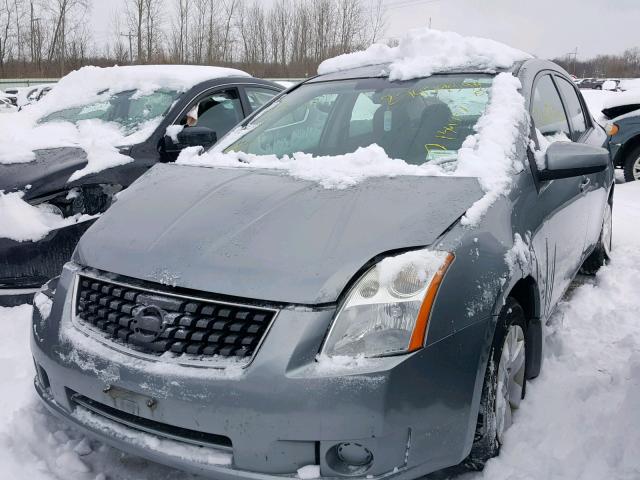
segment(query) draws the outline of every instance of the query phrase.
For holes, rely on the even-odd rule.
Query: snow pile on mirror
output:
[[[44,207],[40,208],[31,205],[22,199],[23,193],[19,192],[7,193],[0,192],[0,238],[6,238],[21,242],[26,241],[36,241],[45,237],[50,231],[92,219],[95,216],[85,215],[76,215],[66,218]]]
[[[531,58],[531,55],[493,40],[476,37],[465,37],[453,32],[448,32],[429,29],[413,29],[400,38],[398,46],[392,47],[377,43],[372,45],[365,50],[342,55],[326,60],[320,64],[317,71],[320,75],[366,66],[388,64],[388,72],[390,80],[406,80],[429,76],[436,72],[440,73],[450,71],[479,70],[491,72],[511,67],[514,63]]]
[[[490,91],[490,99],[486,110],[475,127],[477,133],[467,138],[458,154],[457,168],[452,173],[438,165],[427,163],[420,165],[409,164],[403,160],[390,158],[382,148],[376,144],[361,148],[352,153],[333,156],[315,156],[305,153],[295,153],[291,156],[259,155],[236,152],[225,153],[216,148],[203,154],[200,147],[188,148],[182,151],[176,163],[183,165],[213,167],[258,168],[281,170],[296,178],[317,182],[325,188],[349,188],[371,177],[422,176],[450,176],[477,177],[486,195],[472,206],[463,220],[465,224],[474,225],[499,196],[508,193],[513,175],[524,168],[518,157],[518,140],[524,138],[520,132],[528,128],[529,117],[525,107],[525,101],[519,90],[521,86],[520,81],[510,73],[501,73],[496,76]],[[240,128],[229,133],[235,136]]]

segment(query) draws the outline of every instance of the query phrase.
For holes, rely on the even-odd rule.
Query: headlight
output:
[[[439,286],[448,267],[455,257],[450,253],[425,250],[419,250],[384,259],[364,274],[351,289],[336,316],[322,350],[322,354],[330,356],[360,356],[372,357],[412,352],[423,347],[431,308]]]

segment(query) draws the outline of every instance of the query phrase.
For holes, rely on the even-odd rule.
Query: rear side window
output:
[[[240,150],[250,153],[261,154],[290,155],[294,152],[303,152],[316,154],[321,153],[319,149],[320,143],[330,112],[335,108],[338,95],[319,92],[318,96],[313,94],[306,103],[295,105],[279,118],[273,121],[265,121],[261,122],[262,131],[260,137],[247,143],[241,139],[233,150]],[[265,117],[270,114],[272,110],[265,113]]]
[[[275,96],[280,92],[264,88],[254,87],[245,87],[245,92],[252,110],[252,112],[260,108],[271,100]]]
[[[561,77],[556,77],[556,82],[560,90],[565,101],[566,108],[572,127],[572,140],[577,142],[587,129],[585,115],[580,101],[573,85]]]
[[[349,125],[349,138],[356,138],[365,135],[371,135],[373,132],[374,118],[375,114],[381,107],[381,105],[376,103],[372,100],[373,94],[372,92],[363,92],[358,95],[353,108]]]
[[[571,134],[568,121],[566,116],[560,96],[550,76],[546,75],[539,79],[535,86],[531,114],[536,127],[545,137],[561,135],[563,134],[570,138]]]

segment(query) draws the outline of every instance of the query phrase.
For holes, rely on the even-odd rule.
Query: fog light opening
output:
[[[327,465],[333,470],[341,475],[352,476],[361,475],[370,469],[373,463],[373,454],[369,449],[357,443],[351,442],[344,442],[335,445],[328,450],[326,456]]]
[[[41,367],[38,363],[35,363],[36,367],[36,377],[38,382],[43,390],[46,391],[50,389],[50,383],[48,375],[44,369],[45,368]]]

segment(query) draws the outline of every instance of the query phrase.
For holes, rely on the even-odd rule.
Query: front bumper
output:
[[[11,296],[21,294],[33,294],[50,279],[59,275],[63,266],[70,258],[80,238],[95,220],[90,220],[52,231],[44,238],[36,242],[19,242],[5,238],[0,238],[0,296]]]
[[[50,317],[45,320],[35,308],[32,350],[39,374],[35,385],[49,410],[91,435],[115,447],[173,467],[222,479],[271,479],[294,474],[302,465],[319,464],[322,477],[359,476],[413,478],[459,463],[469,452],[475,427],[482,375],[478,373],[487,322],[479,322],[412,355],[367,360],[350,367],[316,362],[315,357],[333,314],[333,310],[282,309],[251,365],[240,369],[200,368],[136,359],[110,348],[76,330],[71,323],[68,289],[72,284],[74,270],[65,268]],[[140,433],[141,428],[88,411],[77,398],[139,420],[148,433]],[[345,455],[336,455],[339,444],[348,444],[355,456],[367,452],[372,457],[363,467],[344,462]],[[205,442],[196,432],[208,435]]]

